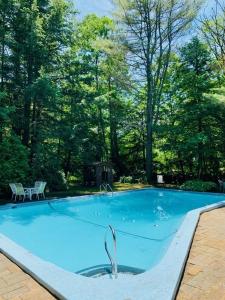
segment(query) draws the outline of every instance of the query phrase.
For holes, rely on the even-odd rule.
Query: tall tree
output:
[[[201,28],[203,35],[209,46],[212,52],[215,56],[218,61],[222,64],[223,68],[225,68],[225,2],[223,1],[215,0],[214,2],[215,4],[211,10],[211,13],[209,13],[201,18],[201,23],[202,27]]]
[[[192,118],[192,126],[195,120],[196,126],[196,136],[195,136],[197,148],[197,160],[198,162],[197,173],[198,176],[200,179],[205,172],[204,167],[204,150],[205,140],[204,129],[205,123],[204,125],[205,114],[206,110],[204,106],[204,94],[209,93],[212,88],[214,84],[213,80],[214,74],[212,66],[212,61],[211,56],[209,52],[204,44],[200,42],[198,38],[193,38],[191,42],[181,49],[181,58],[182,64],[180,69],[181,75],[182,80],[181,85],[185,94],[186,99],[185,104],[185,111],[189,113]],[[191,112],[193,110],[196,112],[193,116]],[[194,143],[193,134],[192,136],[192,140]],[[188,109],[191,105],[191,111]]]
[[[133,0],[131,1],[123,0],[116,2],[119,8],[119,18],[126,30],[126,39],[128,48],[132,56],[132,65],[142,73],[135,77],[143,76],[146,87],[146,170],[148,183],[153,181],[153,143],[154,123],[157,123],[161,97],[170,60],[171,51],[174,44],[194,18],[199,6],[196,1],[169,0],[167,2],[159,0]]]
[[[223,164],[221,152],[224,147],[224,132],[222,123],[225,117],[224,112],[225,107],[223,98],[218,95],[219,91],[216,87],[220,85],[218,69],[214,67],[216,63],[207,45],[195,37],[183,47],[181,49],[179,55],[174,56],[174,62],[170,67],[167,78],[167,89],[164,90],[164,103],[161,110],[161,117],[159,127],[159,135],[160,139],[157,143],[157,150],[160,150],[160,154],[157,158],[165,172],[170,174],[172,169],[178,174],[181,181],[187,178],[193,177],[203,179],[211,179],[216,177],[219,173],[219,169]],[[165,158],[162,159],[163,154]]]

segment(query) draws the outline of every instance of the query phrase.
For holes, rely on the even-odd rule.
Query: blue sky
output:
[[[105,15],[109,15],[112,10],[112,5],[110,2],[110,0],[73,0],[74,4],[75,2],[75,7],[79,10],[82,16],[91,13],[95,13],[100,16]]]
[[[112,10],[112,5],[110,1],[111,0],[71,0],[75,3],[75,7],[80,11],[81,15],[82,16],[83,16],[90,13],[95,13],[100,16],[106,15],[110,15],[110,13]],[[205,6],[206,7],[205,11],[209,13],[210,9],[213,5],[215,3],[214,0],[207,0]]]

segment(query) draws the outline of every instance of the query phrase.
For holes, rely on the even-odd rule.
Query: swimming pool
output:
[[[109,224],[115,229],[117,238],[117,262],[127,270],[136,270],[136,273],[143,273],[157,266],[165,255],[172,241],[176,235],[188,212],[203,207],[223,201],[225,195],[182,192],[159,189],[144,189],[137,191],[131,191],[111,194],[70,198],[55,201],[39,203],[32,205],[18,205],[0,210],[0,232],[9,239],[36,256],[73,274],[91,274],[93,270],[101,269],[109,265],[109,260],[104,247],[104,237]],[[113,246],[109,237],[108,241],[110,251]],[[87,298],[78,298],[82,300]]]

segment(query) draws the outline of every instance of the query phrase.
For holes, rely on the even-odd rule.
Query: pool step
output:
[[[99,278],[97,277],[107,276],[105,275],[111,276],[111,265],[107,264],[103,264],[105,265],[99,265],[84,269],[77,272],[75,273],[86,277]],[[124,274],[129,275],[137,275],[145,272],[145,270],[137,268],[122,265],[118,265],[118,275]]]
[[[117,279],[118,275],[118,271],[117,254],[117,242],[115,229],[110,225],[109,224],[105,234],[105,240],[104,242],[105,250],[110,261],[111,265],[111,269],[112,277],[115,279]],[[114,255],[112,256],[108,248],[107,237],[108,232],[110,232],[112,236],[113,240],[114,248]]]

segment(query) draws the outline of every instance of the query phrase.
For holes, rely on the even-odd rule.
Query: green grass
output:
[[[46,193],[46,198],[49,199],[61,198],[78,196],[87,195],[91,195],[99,193],[99,189],[96,187],[73,186],[72,186],[66,191],[52,192]],[[133,184],[129,183],[124,183],[116,182],[118,183],[114,183],[113,188],[114,191],[136,190],[148,187],[153,187],[153,185],[144,184],[138,183]],[[12,201],[10,199],[2,198],[0,201],[0,205],[7,204],[5,203],[9,203]],[[172,185],[158,185],[154,187],[173,188],[177,188],[176,186]]]
[[[72,186],[68,191],[64,191],[48,193],[47,196],[48,197],[52,198],[54,197],[59,198],[63,197],[76,196],[89,195],[99,193],[99,189],[96,187],[92,187],[76,186]],[[118,183],[114,183],[113,188],[114,191],[121,191],[133,189],[140,189],[146,187],[150,187],[150,185],[140,184],[119,183]]]

